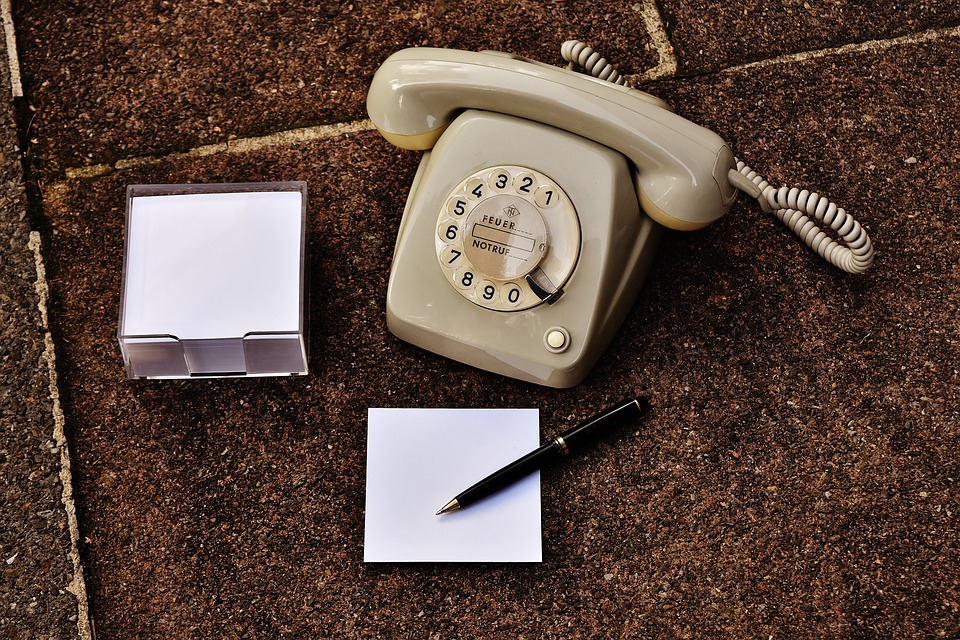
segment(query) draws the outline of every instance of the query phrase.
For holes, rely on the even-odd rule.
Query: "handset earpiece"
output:
[[[457,114],[468,108],[502,113],[542,123],[591,139],[624,155],[637,167],[639,199],[645,212],[658,222],[673,229],[690,230],[704,227],[726,213],[736,197],[736,189],[729,183],[728,172],[736,166],[732,152],[719,136],[663,108],[658,100],[641,92],[545,64],[534,63],[508,55],[425,48],[399,50],[384,62],[373,78],[367,100],[368,115],[387,140],[404,149],[430,149]]]

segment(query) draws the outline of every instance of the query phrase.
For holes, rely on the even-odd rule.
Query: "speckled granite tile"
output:
[[[957,547],[958,309],[957,124],[957,39],[656,84],[648,89],[672,101],[679,112],[714,128],[770,179],[816,187],[851,210],[871,231],[879,253],[873,272],[853,277],[829,268],[744,198],[717,224],[693,234],[671,233],[627,322],[588,380],[572,390],[548,390],[473,370],[398,341],[386,331],[383,298],[397,226],[417,155],[393,149],[372,132],[242,154],[174,159],[89,180],[61,181],[45,190],[50,272],[68,418],[75,434],[81,515],[89,541],[84,548],[98,628],[105,637],[606,637],[744,637],[955,636],[960,630],[960,559]],[[311,374],[307,379],[126,382],[115,337],[122,247],[123,193],[127,183],[306,179],[310,192]],[[373,406],[539,406],[545,435],[633,391],[650,394],[655,410],[640,428],[584,454],[577,463],[543,474],[544,563],[534,565],[366,565],[362,563],[366,408]],[[790,98],[810,92],[824,96],[817,104]]]
[[[558,63],[560,43],[571,37],[593,42],[625,66],[641,70],[657,64],[638,4],[612,10],[604,4],[523,1],[410,2],[405,0],[371,3],[239,0],[195,2],[138,0],[120,3],[15,3],[27,99],[36,110],[31,123],[33,165],[37,174],[58,176],[64,168],[107,162],[121,158],[164,153],[311,124],[347,121],[363,117],[367,85],[379,63],[395,50],[410,46],[450,47],[468,50],[496,49]]]
[[[872,40],[881,40],[912,35],[930,29],[940,29],[960,24],[960,6],[948,0],[895,2],[891,0],[865,3],[861,0],[790,0],[774,3],[757,0],[719,1],[666,0],[661,3],[663,16],[677,55],[680,73],[686,75],[800,52],[821,50]]]
[[[71,506],[69,461],[64,434],[55,425],[50,373],[51,359],[41,307],[46,302],[36,284],[45,284],[38,272],[35,238],[31,234],[12,96],[9,66],[0,65],[0,94],[6,97],[0,112],[0,308],[0,637],[15,640],[38,638],[65,640],[83,637],[80,629],[87,631],[86,604],[82,574],[74,564],[77,555],[71,543],[71,529],[67,509]],[[0,58],[7,59],[5,43],[0,41]]]

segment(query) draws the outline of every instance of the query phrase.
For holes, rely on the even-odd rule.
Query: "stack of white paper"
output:
[[[122,304],[119,337],[129,377],[186,377],[202,375],[277,375],[306,373],[305,340],[303,329],[303,258],[306,192],[304,183],[279,183],[264,185],[227,185],[133,187],[129,188]],[[188,193],[165,193],[180,189]]]

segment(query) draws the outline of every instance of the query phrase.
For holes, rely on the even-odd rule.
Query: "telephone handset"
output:
[[[640,91],[499,52],[469,52],[454,50],[418,48],[399,51],[385,61],[372,81],[367,101],[369,115],[384,138],[400,148],[421,150],[433,147],[447,126],[464,108],[502,113],[551,126],[590,139],[623,154],[637,170],[638,191],[645,212],[663,225],[683,231],[702,228],[726,213],[737,194],[726,175],[735,164],[733,154],[719,136],[673,113],[663,101]]]
[[[810,193],[772,188],[735,157],[720,136],[673,113],[663,101],[639,90],[503,53],[418,48],[403,50],[389,57],[375,74],[367,98],[368,113],[383,137],[400,148],[425,150],[401,220],[387,294],[387,327],[401,339],[468,364],[546,386],[569,387],[581,381],[607,346],[635,300],[657,247],[663,226],[679,230],[701,229],[729,211],[739,188],[753,194],[832,262],[850,270],[868,267],[873,255],[868,238],[843,210]],[[840,234],[847,247],[809,228],[808,213]]]

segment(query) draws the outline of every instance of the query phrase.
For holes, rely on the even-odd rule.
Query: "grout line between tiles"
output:
[[[196,147],[185,152],[175,153],[164,156],[144,156],[120,160],[112,165],[104,164],[65,169],[65,175],[67,179],[93,178],[107,174],[113,171],[144,167],[179,159],[201,158],[224,153],[245,153],[273,147],[339,137],[347,134],[368,131],[376,128],[369,119],[350,122],[294,129],[257,137],[235,139],[220,143]]]
[[[29,234],[28,247],[34,255],[36,275],[35,287],[44,335],[44,350],[41,357],[47,367],[49,382],[48,386],[52,407],[51,411],[54,424],[53,437],[60,454],[60,470],[59,475],[62,487],[61,500],[66,514],[71,543],[69,556],[73,569],[73,578],[66,588],[77,600],[77,629],[80,640],[94,640],[89,611],[89,605],[81,560],[78,549],[79,529],[73,490],[69,447],[65,432],[65,418],[60,404],[54,344],[49,328],[47,307],[49,291],[41,249],[41,238],[39,232],[33,231]]]
[[[3,24],[10,75],[12,96],[14,99],[23,97],[22,83],[20,72],[20,68],[17,51],[15,28],[12,15],[12,0],[0,0],[0,18]]]
[[[818,59],[851,53],[882,51],[903,45],[918,44],[935,41],[942,38],[955,38],[960,37],[960,26],[950,28],[934,29],[895,38],[878,40],[872,40],[844,45],[837,47],[791,54],[744,64],[722,68],[721,72],[739,71]]]
[[[115,164],[101,164],[65,169],[66,180],[91,179],[108,174],[114,171],[151,166],[172,160],[198,158],[224,153],[244,153],[272,147],[339,137],[347,134],[373,130],[375,126],[368,118],[356,121],[288,130],[264,136],[235,139],[220,143],[196,147],[187,151],[160,156],[144,156],[118,160]],[[710,73],[739,71],[806,61],[857,52],[881,51],[900,46],[935,41],[942,38],[960,38],[960,26],[941,29],[933,29],[919,33],[885,40],[874,40],[788,55],[724,68]],[[644,0],[641,10],[647,30],[661,58],[659,65],[636,77],[642,82],[673,77],[677,68],[677,62],[655,0]]]
[[[660,64],[636,76],[639,82],[647,82],[671,77],[676,74],[678,64],[672,44],[669,39],[662,16],[655,0],[643,0],[640,10],[648,34],[660,58]]]

